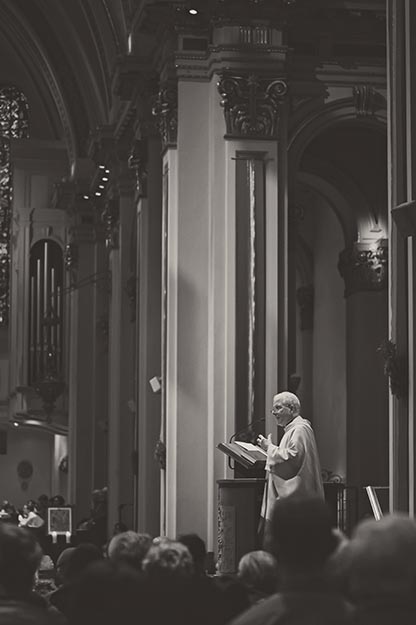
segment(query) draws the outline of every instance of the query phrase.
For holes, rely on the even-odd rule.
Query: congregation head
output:
[[[238,566],[238,577],[248,590],[258,598],[272,594],[277,591],[278,575],[278,567],[276,559],[271,553],[263,550],[256,550],[246,553],[240,560]]]
[[[190,533],[178,536],[178,542],[186,546],[191,554],[194,565],[195,571],[197,573],[202,573],[205,571],[206,563],[207,552],[205,542],[201,537],[194,533]]]
[[[367,519],[360,522],[355,529],[351,538],[334,557],[334,567],[338,574],[343,578],[347,592],[353,600],[358,602],[372,600],[382,597],[394,597],[408,600],[413,597],[416,590],[416,522],[404,514],[396,513],[385,516],[380,520]]]
[[[332,512],[322,499],[311,496],[300,497],[294,496],[283,498],[277,499],[274,505],[270,527],[270,534],[269,538],[271,550],[276,557],[279,564],[290,567],[297,567],[322,566],[338,544],[338,540],[334,532]]]
[[[10,523],[0,523],[0,586],[5,590],[7,594],[14,596],[21,596],[29,593],[34,582],[35,574],[40,564],[42,557],[42,552],[40,547],[33,534],[27,530]]]
[[[143,560],[152,544],[152,537],[146,533],[138,533],[131,530],[127,530],[112,537],[108,545],[107,552],[109,559],[116,562],[124,562],[135,568],[140,570],[142,567]]]
[[[182,577],[189,577],[193,575],[194,571],[194,567],[192,557],[187,547],[181,543],[164,538],[164,539],[154,541],[143,561],[143,570],[151,577],[165,577],[169,576]]]

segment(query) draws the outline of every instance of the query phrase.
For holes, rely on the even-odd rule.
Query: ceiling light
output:
[[[189,8],[189,13],[192,15],[197,15],[198,13],[199,12],[195,9],[191,8],[190,10]]]
[[[95,196],[100,197],[101,196],[101,192],[97,192],[96,191]]]
[[[105,165],[99,165],[99,167],[98,165],[99,169],[105,169]]]
[[[102,181],[106,182],[107,180],[108,182],[108,177],[102,177]]]
[[[88,200],[89,198],[89,196],[88,195],[84,195],[83,198],[84,200]]]

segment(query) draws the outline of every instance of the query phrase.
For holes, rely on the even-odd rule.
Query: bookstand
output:
[[[228,443],[220,443],[217,445],[218,449],[234,460],[246,469],[256,468],[257,469],[264,469],[266,462],[266,455],[261,448],[255,449],[248,449],[238,444],[238,442],[232,442]]]

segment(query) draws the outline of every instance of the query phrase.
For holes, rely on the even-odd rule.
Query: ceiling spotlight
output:
[[[97,192],[96,191],[95,196],[100,197],[101,196],[101,192]]]
[[[99,165],[99,167],[98,165],[99,169],[105,169],[105,165]]]
[[[15,421],[14,420],[13,424],[15,427],[19,427],[19,423]]]
[[[195,9],[191,8],[190,10],[189,8],[189,14],[193,15],[197,15],[198,13],[199,12]]]
[[[107,182],[108,181],[108,177],[102,177],[102,181]]]
[[[84,200],[88,200],[89,198],[89,196],[88,195],[84,195],[83,198]]]
[[[105,173],[108,174],[110,173],[110,170],[109,169],[105,169]]]
[[[99,185],[98,188],[100,189],[104,189],[105,188],[104,185]]]

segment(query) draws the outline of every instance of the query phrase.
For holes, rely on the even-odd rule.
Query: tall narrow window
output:
[[[10,138],[28,138],[28,103],[23,93],[13,86],[1,86],[0,91],[0,327],[8,326],[9,314],[9,276],[10,254],[10,231],[12,196],[12,172],[10,158]]]

